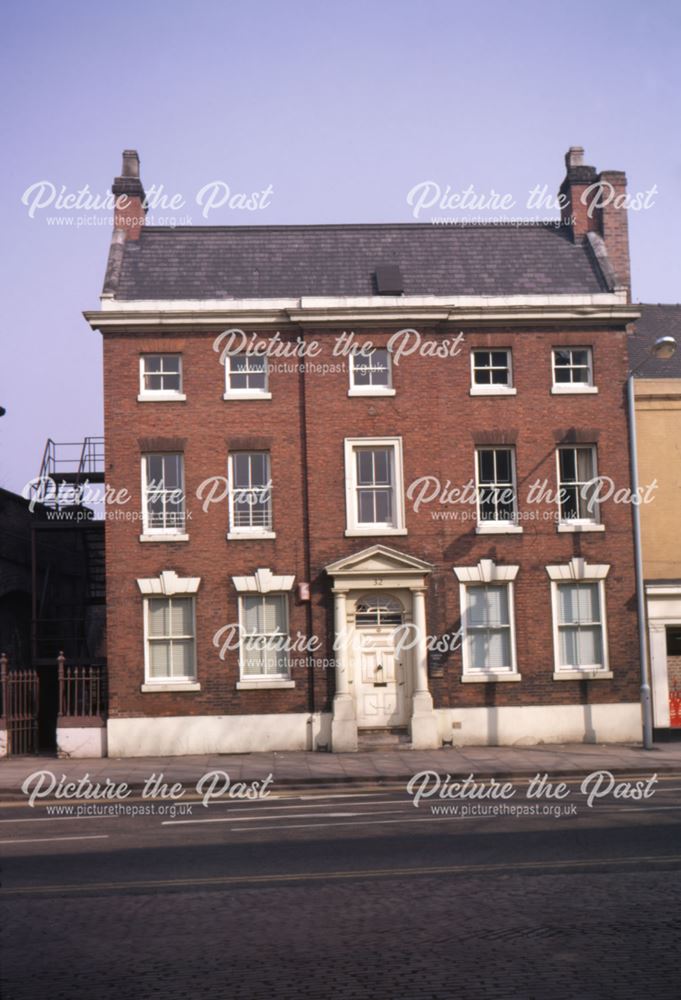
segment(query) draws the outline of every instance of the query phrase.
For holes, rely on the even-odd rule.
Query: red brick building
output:
[[[85,316],[104,337],[105,447],[109,504],[106,537],[110,706],[109,753],[116,756],[284,749],[353,750],[386,733],[420,748],[453,744],[631,740],[639,734],[637,631],[631,506],[597,498],[600,476],[626,488],[630,483],[624,386],[627,370],[627,327],[638,315],[630,303],[626,211],[610,205],[589,213],[584,206],[600,178],[624,191],[623,173],[597,175],[575,147],[568,152],[563,219],[554,225],[500,226],[367,225],[146,228],[137,153],[128,151],[113,190],[119,202],[100,310]]]

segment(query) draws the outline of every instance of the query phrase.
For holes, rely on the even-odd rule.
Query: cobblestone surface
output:
[[[48,899],[25,897],[7,898],[2,906],[2,1000],[182,1000],[327,1000],[419,1000],[453,998],[460,1000],[628,1000],[632,998],[679,998],[678,948],[681,937],[681,880],[677,871],[615,874],[546,874],[444,878],[420,877],[239,887],[227,890],[114,893]]]

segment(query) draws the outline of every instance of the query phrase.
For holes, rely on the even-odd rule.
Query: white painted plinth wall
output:
[[[456,746],[474,745],[529,746],[544,743],[634,743],[641,740],[641,708],[639,702],[619,704],[461,708],[436,709],[441,739]]]
[[[313,750],[329,747],[331,713],[285,713],[271,715],[172,717],[110,719],[108,723],[108,755],[114,757],[195,755],[214,753],[243,753],[292,750]]]

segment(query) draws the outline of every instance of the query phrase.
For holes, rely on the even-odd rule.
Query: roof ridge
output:
[[[542,221],[524,222],[520,224],[511,222],[491,222],[468,223],[454,220],[450,223],[395,222],[391,223],[345,223],[265,224],[162,226],[145,225],[139,232],[142,237],[145,233],[210,232],[268,231],[279,230],[343,230],[366,229],[397,229],[404,230],[411,229],[439,231],[482,229],[489,230],[507,229],[512,230],[545,229],[556,231],[560,230],[559,219],[552,220],[547,219]]]

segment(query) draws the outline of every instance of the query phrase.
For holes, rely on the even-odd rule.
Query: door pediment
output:
[[[342,583],[344,589],[356,581],[358,585],[369,579],[382,578],[400,582],[402,586],[415,588],[425,586],[424,577],[432,571],[434,567],[425,561],[380,544],[377,544],[327,565],[326,572],[338,583]]]

